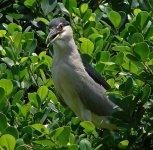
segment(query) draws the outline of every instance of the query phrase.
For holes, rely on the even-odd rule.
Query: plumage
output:
[[[73,38],[73,33],[71,28],[68,22],[62,19],[57,18],[52,20],[49,24],[49,30],[54,29],[49,34],[46,41],[51,40],[53,45],[54,53],[53,59],[52,74],[55,88],[58,93],[62,98],[68,107],[78,116],[83,120],[88,120],[93,122],[97,126],[108,127],[108,121],[106,117],[111,115],[115,111],[116,105],[111,101],[108,98],[105,94],[106,90],[110,88],[106,81],[88,64],[87,64],[78,51],[75,42]],[[54,38],[53,35],[57,35]]]

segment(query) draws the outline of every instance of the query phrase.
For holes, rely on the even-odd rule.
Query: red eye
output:
[[[61,23],[58,25],[58,29],[63,30],[64,25]]]

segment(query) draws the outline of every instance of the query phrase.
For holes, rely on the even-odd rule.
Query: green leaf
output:
[[[69,17],[71,17],[70,13],[69,12],[65,7],[64,4],[59,2],[58,5],[62,13]]]
[[[7,64],[9,66],[13,66],[15,64],[14,61],[7,57],[2,58],[0,59]]]
[[[7,129],[7,119],[5,115],[6,114],[4,114],[0,112],[0,131],[2,134],[5,129],[6,127]]]
[[[91,132],[96,129],[95,128],[95,127],[92,122],[88,121],[84,121],[79,124],[87,131],[85,132]]]
[[[82,38],[78,39],[82,42],[81,45],[81,52],[84,54],[92,55],[94,48],[94,46],[93,41],[92,43],[89,39],[85,38]]]
[[[4,133],[7,134],[9,134],[13,136],[14,137],[16,138],[14,139],[18,139],[19,137],[19,133],[17,129],[14,127],[10,126],[6,128]]]
[[[33,6],[36,1],[37,0],[25,0],[24,3],[25,6],[30,8],[31,7]]]
[[[34,143],[44,146],[54,146],[54,143],[50,140],[45,139],[43,140],[37,140],[33,141]]]
[[[25,30],[23,34],[23,38],[25,41],[29,40],[33,40],[34,38],[34,33],[32,32],[25,32]]]
[[[77,1],[75,0],[63,0],[63,3],[68,11],[71,13],[72,13],[72,9],[77,7]]]
[[[136,16],[141,12],[143,11],[140,9],[134,9],[134,15]]]
[[[92,134],[97,138],[98,137],[98,133],[96,132],[95,127],[93,123],[89,121],[84,121],[79,124],[85,129],[83,131],[86,133],[91,133]]]
[[[12,94],[11,93],[13,90],[13,85],[11,81],[12,80],[5,79],[1,79],[0,82],[0,87],[2,87],[5,91],[6,95]]]
[[[125,140],[121,141],[118,145],[118,147],[122,149],[126,149],[129,144],[129,141],[128,140]]]
[[[29,146],[23,145],[19,146],[14,150],[29,150]]]
[[[21,32],[22,31],[22,27],[14,23],[10,23],[8,26],[8,31],[11,35],[12,34],[16,31]]]
[[[45,85],[47,81],[47,80],[44,72],[41,68],[40,71],[41,77],[44,83]]]
[[[15,105],[17,104],[15,103],[20,103],[21,98],[23,97],[24,91],[25,90],[20,90],[16,93],[15,94],[13,98],[12,104]]]
[[[144,11],[143,11],[139,13],[136,18],[136,25],[139,26],[140,26],[141,30],[146,26],[148,22],[149,16],[148,12]]]
[[[31,104],[35,106],[37,109],[39,107],[40,103],[40,99],[37,93],[35,92],[33,93],[28,93],[28,98]]]
[[[24,143],[24,142],[22,138],[18,138],[16,141],[16,147],[18,147],[25,144]]]
[[[0,38],[5,36],[6,32],[6,30],[0,30]]]
[[[111,48],[113,49],[111,50],[124,52],[127,51],[131,51],[131,48],[128,46],[115,46]]]
[[[91,144],[88,140],[84,139],[85,140],[81,140],[79,146],[80,146],[80,150],[91,150],[92,149]]]
[[[85,3],[81,5],[80,8],[80,12],[83,14],[87,11],[88,7],[88,5],[89,4]]]
[[[70,133],[71,130],[70,127],[66,126],[64,127],[62,127],[58,128],[51,133],[52,139],[56,141],[59,145],[66,146],[69,141]]]
[[[0,100],[1,102],[1,98],[2,100],[5,95],[5,91],[4,88],[0,87],[0,95],[1,93],[0,98]]]
[[[148,60],[149,53],[150,51],[148,46],[147,43],[143,42],[141,43],[139,43],[135,45],[133,51],[134,51],[136,55],[140,57],[142,61],[144,61]]]
[[[149,85],[145,85],[143,88],[143,94],[142,101],[145,103],[148,99],[149,95],[150,97],[151,91],[151,87]]]
[[[27,41],[24,46],[24,50],[29,53],[30,56],[32,53],[33,53],[37,46],[37,40],[35,39],[33,40],[27,40]]]
[[[40,124],[35,124],[31,125],[31,127],[45,135],[45,134],[49,134],[49,131],[48,130],[44,125]]]
[[[53,102],[53,103],[57,104],[59,102],[57,97],[54,92],[53,93],[50,89],[48,95],[48,96]]]
[[[16,57],[14,51],[9,47],[5,47],[5,51],[8,58],[14,61],[16,61]]]
[[[111,11],[109,15],[109,18],[111,22],[114,26],[115,28],[119,28],[121,21],[121,17],[119,13],[115,11]]]
[[[123,64],[124,60],[124,53],[123,52],[119,52],[116,56],[115,59],[115,63],[119,65],[120,66]]]
[[[48,25],[49,21],[46,19],[42,17],[38,17],[40,18],[36,18],[45,24]],[[44,35],[46,34],[42,31],[38,31],[36,32],[40,35]]]
[[[153,37],[153,25],[151,25],[147,31],[145,35],[145,38],[151,40]]]
[[[76,125],[80,122],[80,118],[78,117],[74,117],[71,119],[71,123],[74,125]]]
[[[80,10],[77,8],[73,8],[72,10],[75,15],[79,17],[81,17]]]
[[[108,62],[110,58],[110,53],[106,51],[102,51],[100,54],[100,61],[104,62]]]
[[[22,32],[18,32],[14,38],[14,47],[16,51],[17,49],[17,51],[21,50],[21,44],[22,46],[21,42],[22,36]]]
[[[0,146],[5,147],[6,147],[7,150],[14,150],[16,141],[15,142],[15,138],[11,135],[9,134],[5,134],[1,136],[0,139]]]
[[[57,4],[57,0],[42,0],[41,3],[41,9],[43,10],[45,17],[47,15],[54,10]]]
[[[132,35],[131,42],[134,43],[139,43],[144,41],[144,38],[142,34],[140,33],[135,33]]]
[[[8,112],[6,111],[8,110],[10,105],[9,104],[8,99],[4,96],[5,97],[1,97],[0,100],[0,111],[4,112]]]
[[[150,6],[153,11],[153,1],[152,0],[148,0]]]
[[[91,9],[87,9],[87,11],[83,14],[82,15],[82,20],[84,23],[88,21],[90,18],[92,14],[92,10]],[[90,22],[88,22],[94,24],[96,22],[92,21]],[[94,27],[94,26],[93,25],[93,27]]]
[[[43,86],[39,87],[39,88],[37,92],[37,93],[39,96],[42,102],[43,101],[44,101],[48,94],[48,88],[46,86]]]
[[[30,112],[31,108],[31,105],[29,103],[26,105],[20,105],[19,103],[15,104],[17,105],[21,113],[24,117],[27,117]]]

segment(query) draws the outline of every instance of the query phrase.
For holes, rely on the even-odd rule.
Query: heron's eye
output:
[[[63,30],[64,25],[62,24],[64,23],[60,23],[57,27],[59,30]]]

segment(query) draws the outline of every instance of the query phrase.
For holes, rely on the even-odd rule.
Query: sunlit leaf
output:
[[[1,79],[0,82],[0,87],[2,87],[5,91],[7,96],[8,95],[13,91],[13,85],[11,81],[12,80],[5,79]]]
[[[80,11],[83,15],[87,10],[88,8],[88,4],[85,3],[81,5],[80,7]]]
[[[127,149],[125,148],[129,145],[129,141],[128,140],[125,140],[121,141],[118,145],[118,147],[122,149]]]
[[[8,150],[14,150],[15,146],[15,142],[16,142],[14,137],[12,135],[8,134],[5,134],[1,136],[0,139],[0,146],[8,148],[6,149]]]
[[[83,38],[78,39],[82,42],[81,45],[81,52],[85,54],[91,55],[94,49],[94,45],[89,39]]]
[[[114,26],[115,28],[119,28],[121,21],[121,17],[119,13],[115,11],[111,11],[109,15],[109,18],[111,22]]]
[[[48,88],[46,86],[43,86],[39,87],[39,88],[37,92],[42,102],[43,101],[44,101],[48,93]]]
[[[6,30],[0,30],[0,38],[5,36],[6,32]]]

